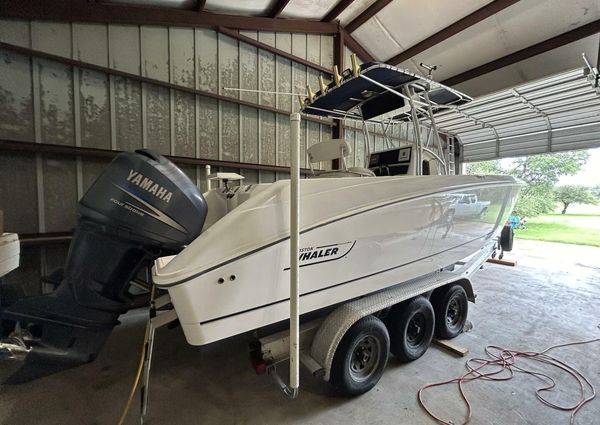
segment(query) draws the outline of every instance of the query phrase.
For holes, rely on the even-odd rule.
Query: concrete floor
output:
[[[421,359],[409,364],[401,364],[392,357],[380,382],[371,392],[352,400],[333,396],[328,385],[303,374],[300,397],[295,401],[286,400],[270,377],[254,375],[247,358],[247,337],[241,336],[200,349],[187,345],[180,329],[159,331],[151,383],[149,424],[392,424],[434,424],[418,407],[415,394],[423,384],[447,379],[463,373],[465,359],[455,358],[433,345]],[[484,347],[490,343],[517,349],[538,350],[557,343],[599,337],[600,330],[595,327],[600,323],[600,248],[585,247],[518,240],[511,256],[519,261],[516,268],[488,264],[474,279],[479,296],[475,305],[471,305],[470,317],[475,329],[458,337],[455,341],[470,350],[469,356],[482,357]],[[143,333],[144,316],[135,311],[126,317],[112,335],[98,359],[93,363],[27,384],[0,387],[0,423],[8,425],[35,424],[116,424],[134,375]],[[496,383],[479,381],[465,385],[474,407],[472,424],[569,424],[569,414],[546,407],[535,398],[536,383],[533,377],[518,374],[513,381]],[[600,388],[600,342],[588,345],[558,349],[553,353],[578,368]],[[465,410],[458,397],[455,386],[429,392],[430,405],[443,416],[461,423]],[[600,424],[600,399],[595,399],[578,414],[576,424]],[[556,376],[561,389],[549,396],[563,402],[573,400],[577,393],[576,385],[563,376]],[[137,399],[127,424],[139,424]]]

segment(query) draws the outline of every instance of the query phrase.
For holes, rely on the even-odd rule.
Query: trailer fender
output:
[[[463,278],[458,280],[451,282],[447,284],[442,287],[438,288],[432,292],[430,298],[435,297],[436,292],[440,291],[443,288],[449,286],[458,284],[464,289],[467,295],[467,298],[470,302],[475,303],[476,295],[474,292],[472,284],[470,279],[467,278]]]

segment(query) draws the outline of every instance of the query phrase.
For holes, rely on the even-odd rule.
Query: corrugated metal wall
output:
[[[7,139],[107,149],[131,150],[147,146],[162,153],[180,156],[279,165],[289,165],[289,120],[287,115],[222,101],[130,79],[0,50],[0,138]],[[318,71],[209,29],[126,25],[12,21],[0,19],[0,41],[184,86],[290,111],[297,103],[295,97],[223,90],[227,87],[305,93],[307,83],[318,88]],[[76,221],[76,203],[106,165],[106,161],[96,159],[0,152],[0,209],[4,210],[7,230],[20,233],[57,232],[72,230]],[[330,69],[333,62],[333,36],[244,31],[245,35]],[[10,278],[31,283],[24,288],[30,292],[39,287],[39,274],[46,274],[63,264],[66,246],[27,247],[23,252],[21,271]],[[302,150],[315,143],[331,139],[330,125],[309,121],[302,121]],[[284,176],[272,172],[242,171],[248,182],[269,182]],[[204,173],[200,166],[183,166],[183,170],[202,188]]]

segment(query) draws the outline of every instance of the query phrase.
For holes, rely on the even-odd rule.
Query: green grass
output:
[[[525,239],[548,241],[580,245],[600,246],[600,214],[568,214],[563,215],[554,213],[533,218],[528,220],[526,226],[526,230],[516,229],[515,233],[515,237]]]

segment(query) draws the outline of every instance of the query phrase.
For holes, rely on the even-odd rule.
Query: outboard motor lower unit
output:
[[[79,203],[79,220],[69,250],[62,281],[52,293],[19,300],[1,312],[3,336],[25,333],[29,336],[26,342],[30,349],[22,368],[10,378],[9,382],[21,382],[94,360],[114,326],[118,324],[118,316],[132,307],[133,299],[129,292],[130,283],[142,268],[150,266],[157,257],[178,253],[201,233],[207,211],[206,203],[201,193],[182,171],[164,157],[149,150],[120,153],[98,178]]]

